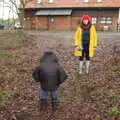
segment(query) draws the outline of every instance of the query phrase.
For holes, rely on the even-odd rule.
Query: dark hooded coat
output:
[[[58,63],[58,59],[54,53],[52,52],[45,52],[42,58],[41,59],[40,64],[34,71],[32,75],[34,79],[38,82],[40,82],[42,89],[49,91],[53,91],[57,89],[61,83],[63,83],[67,78],[67,76],[65,72],[62,67],[60,67]]]

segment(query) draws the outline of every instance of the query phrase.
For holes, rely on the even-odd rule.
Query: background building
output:
[[[96,25],[97,30],[106,30],[115,31],[117,28],[117,24],[120,18],[120,0],[28,0],[30,1],[26,3],[25,8],[25,22],[24,22],[26,30],[27,29],[46,30],[53,30],[51,29],[58,30],[71,30],[76,29],[77,26],[80,21],[80,17],[84,14],[87,14],[91,16],[92,18],[92,23]]]

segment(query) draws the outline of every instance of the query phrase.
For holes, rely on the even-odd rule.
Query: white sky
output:
[[[0,18],[8,19],[8,18],[12,18],[17,15],[11,11],[8,11],[11,10],[8,8],[6,7],[6,8],[4,8],[4,10],[3,10],[3,8],[0,7]],[[3,12],[4,11],[4,12]]]
[[[8,19],[9,18],[14,18],[12,17],[16,18],[17,17],[16,13],[12,11],[9,7],[4,7],[4,9],[3,9],[3,3],[1,3],[0,6],[0,18]],[[12,9],[15,11],[15,7],[12,5],[11,4]],[[10,6],[9,4],[7,4],[4,5],[5,6]],[[11,3],[7,1],[9,1],[10,0],[6,0],[8,3]],[[0,1],[4,1],[2,0],[0,0]],[[16,0],[16,1],[17,1],[18,0]]]

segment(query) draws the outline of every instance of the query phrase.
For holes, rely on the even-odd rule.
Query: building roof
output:
[[[49,9],[51,10],[40,10],[35,13],[35,15],[40,16],[46,15],[44,16],[48,15],[52,15],[50,16],[55,15],[71,15],[72,11],[71,9],[65,9],[59,10],[61,9],[55,10]]]
[[[120,8],[120,0],[102,0],[102,2],[97,2],[97,0],[89,0],[89,2],[84,2],[84,0],[54,0],[54,2],[52,3],[48,3],[48,0],[42,0],[44,1],[43,4],[37,3],[37,0],[26,0],[29,2],[26,2],[25,8],[85,8],[89,7],[92,8],[101,7],[99,8],[103,7],[107,8],[111,7],[116,8]]]

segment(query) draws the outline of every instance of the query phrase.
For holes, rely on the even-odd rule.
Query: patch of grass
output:
[[[117,65],[113,65],[112,67],[111,65],[111,70],[117,72],[115,71],[120,71],[120,65],[116,66]]]
[[[9,101],[2,101],[4,102],[0,102],[0,107],[5,107],[11,104],[11,102]]]
[[[120,115],[120,109],[119,111],[117,107],[114,107],[112,108],[111,109],[108,113],[108,114],[113,116],[116,115],[114,116]]]
[[[11,98],[11,93],[7,91],[1,91],[0,94],[0,99],[7,98]]]
[[[24,41],[26,34],[24,31],[20,32],[16,31],[10,32],[6,31],[8,32],[4,32],[0,34],[0,47],[3,48],[8,48],[6,47],[12,48],[18,46]]]
[[[11,55],[7,52],[4,51],[0,52],[0,57],[7,57],[5,56],[9,57]]]
[[[0,107],[5,107],[9,105],[11,103],[9,99],[12,97],[11,93],[7,91],[1,91],[0,94]]]

